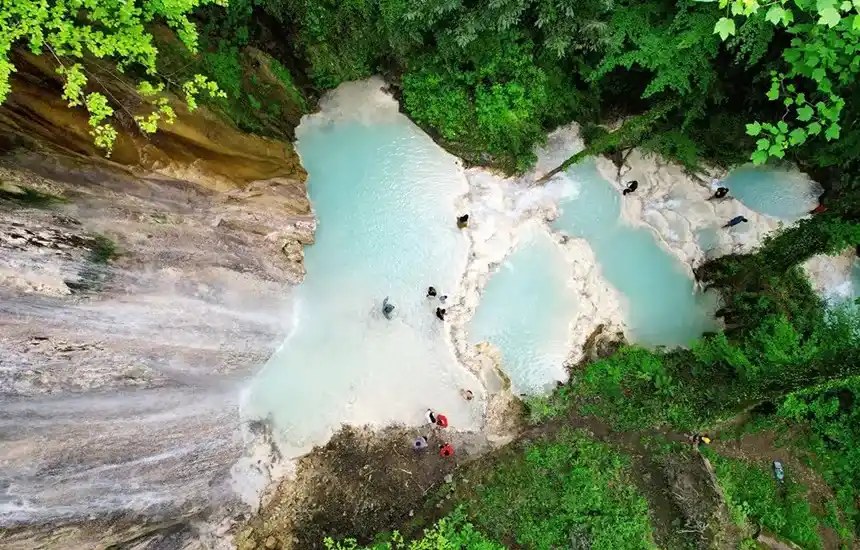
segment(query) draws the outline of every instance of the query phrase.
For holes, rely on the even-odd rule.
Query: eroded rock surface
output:
[[[288,328],[289,287],[304,277],[302,245],[312,242],[315,223],[304,186],[305,175],[290,144],[244,135],[205,113],[181,117],[176,126],[151,140],[124,134],[111,162],[95,157],[81,116],[36,90],[41,83],[25,67],[9,101],[0,111],[0,442],[0,527],[5,528],[4,549],[101,548],[137,539],[139,548],[182,547],[188,540],[201,538],[189,520],[205,512],[225,516],[243,509],[230,485],[230,469],[246,447],[239,417],[241,385],[282,340]]]

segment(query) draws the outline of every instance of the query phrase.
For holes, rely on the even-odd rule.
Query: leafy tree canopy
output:
[[[713,32],[724,40],[736,33],[736,18],[763,19],[776,27],[782,27],[791,37],[790,46],[781,51],[785,69],[770,71],[771,85],[767,95],[768,100],[782,103],[786,110],[779,121],[756,121],[747,125],[747,134],[758,138],[752,159],[755,164],[762,164],[770,157],[783,158],[788,148],[801,145],[811,137],[822,136],[828,141],[838,139],[841,134],[841,114],[846,103],[843,96],[854,82],[860,67],[860,0],[778,0],[761,4],[754,0],[719,0],[719,5],[726,13],[716,23]]]

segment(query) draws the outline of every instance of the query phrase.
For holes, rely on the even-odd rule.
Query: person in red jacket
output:
[[[450,444],[446,443],[440,446],[440,456],[443,458],[447,458],[453,456],[454,452],[453,448]]]

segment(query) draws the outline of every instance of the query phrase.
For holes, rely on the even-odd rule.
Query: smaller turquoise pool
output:
[[[587,161],[570,169],[566,174],[580,185],[580,194],[561,202],[562,213],[552,226],[575,237],[584,238],[592,248],[606,280],[621,293],[630,340],[649,346],[665,345],[670,346],[686,345],[706,331],[712,330],[717,326],[712,314],[715,308],[715,296],[697,293],[694,283],[678,259],[659,245],[656,234],[647,228],[627,226],[620,218],[622,196],[598,172],[593,162]],[[701,234],[700,239],[714,238],[711,234]]]
[[[818,198],[822,191],[818,184],[810,180],[802,173],[748,165],[734,170],[724,179],[722,184],[729,188],[731,195],[756,212],[787,221],[797,221],[818,205]]]
[[[499,267],[485,287],[481,303],[468,327],[468,339],[473,342],[488,341],[500,350],[504,369],[510,378],[515,391],[519,393],[538,393],[554,380],[564,380],[568,377],[563,366],[568,353],[569,325],[576,312],[577,302],[572,291],[568,286],[570,267],[559,247],[546,232],[535,229]]]

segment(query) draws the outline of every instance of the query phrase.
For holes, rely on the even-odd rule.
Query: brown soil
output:
[[[416,429],[395,426],[376,432],[369,428],[356,428],[344,426],[326,445],[299,459],[295,479],[283,481],[268,505],[239,532],[235,540],[239,550],[266,549],[306,549],[323,548],[324,537],[339,539],[349,537],[368,542],[376,535],[404,522],[421,506],[429,492],[445,482],[445,477],[456,469],[457,465],[486,450],[486,445],[479,435],[441,430]],[[429,448],[418,453],[411,448],[412,441],[419,435],[428,436]],[[438,451],[440,444],[450,442],[456,450],[453,457],[441,458]]]

